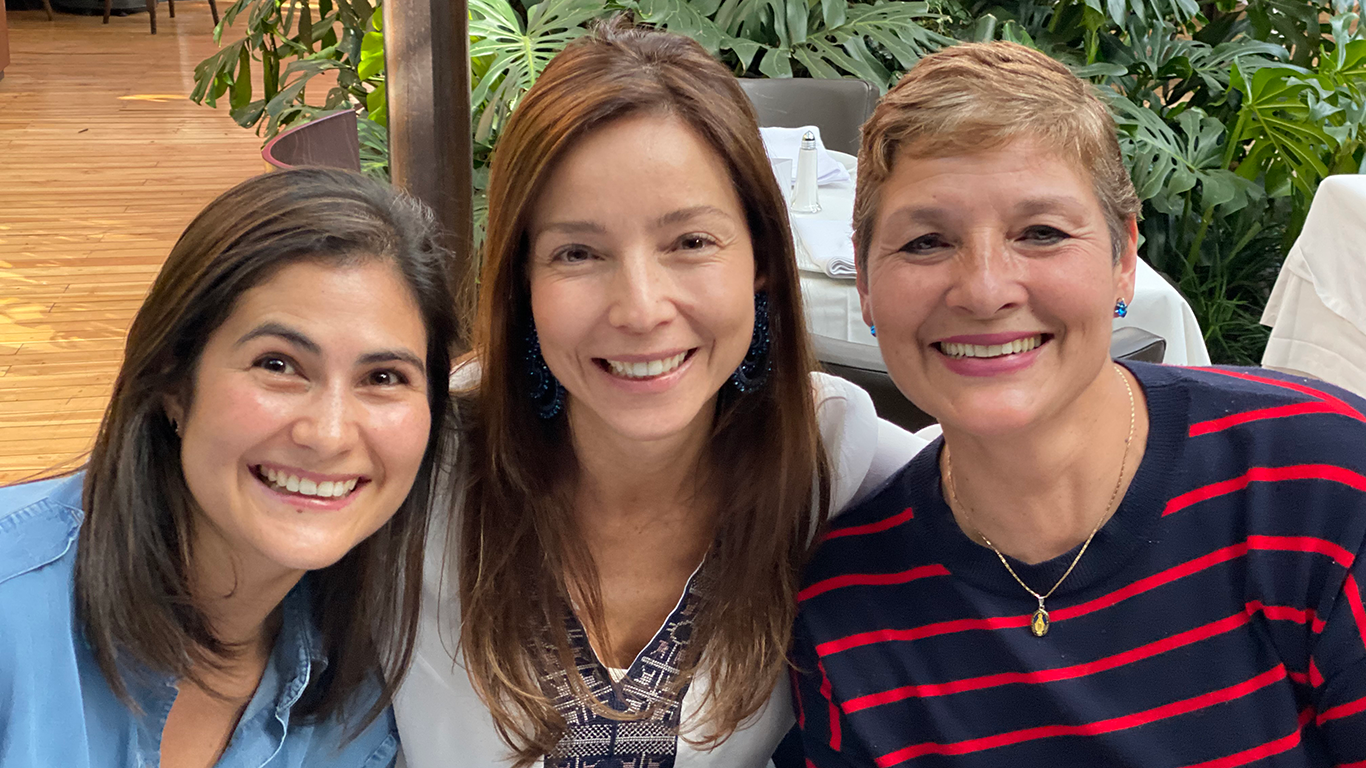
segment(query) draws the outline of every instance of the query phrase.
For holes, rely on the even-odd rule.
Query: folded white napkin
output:
[[[847,182],[852,179],[847,169],[826,150],[821,140],[819,128],[813,125],[795,128],[773,127],[761,127],[761,134],[768,157],[776,159],[785,158],[791,160],[793,177],[789,183],[795,183],[796,177],[797,158],[803,136],[808,130],[816,135],[818,164],[818,185],[824,185],[839,182]]]
[[[794,216],[791,221],[796,238],[798,267],[811,271],[820,271],[833,278],[855,278],[856,272],[852,225],[846,221],[810,218]]]

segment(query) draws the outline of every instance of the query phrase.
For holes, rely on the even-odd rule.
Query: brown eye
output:
[[[373,386],[387,387],[398,386],[408,383],[407,377],[397,371],[388,369],[373,371],[368,378],[368,383]]]
[[[557,262],[573,264],[590,260],[592,257],[592,253],[587,247],[576,244],[561,247],[552,254],[551,259],[553,262]]]
[[[704,235],[695,233],[683,236],[679,241],[679,247],[685,250],[697,250],[708,247],[714,243],[712,239]]]
[[[938,233],[930,233],[913,239],[901,247],[899,251],[914,255],[926,254],[941,248],[948,247],[948,242]]]
[[[1056,244],[1071,238],[1068,234],[1054,227],[1043,225],[1030,227],[1026,229],[1021,239],[1032,243],[1044,245]]]
[[[260,368],[268,372],[279,375],[295,375],[297,371],[294,365],[288,358],[277,355],[267,355],[260,358],[254,363],[254,367]]]

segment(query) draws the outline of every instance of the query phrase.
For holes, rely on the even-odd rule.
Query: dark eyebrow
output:
[[[656,219],[656,226],[665,226],[691,220],[707,214],[718,215],[727,218],[731,218],[726,212],[714,206],[704,204],[681,209],[666,214]]]
[[[359,365],[368,365],[398,361],[406,363],[414,367],[425,377],[426,373],[425,364],[417,356],[406,350],[387,350],[368,353],[361,356],[358,361]]]
[[[258,326],[240,338],[236,345],[240,346],[254,339],[269,336],[280,338],[313,355],[322,355],[321,347],[302,333],[277,322],[267,322]],[[358,365],[372,365],[378,363],[401,361],[415,367],[425,378],[426,370],[424,362],[414,354],[406,350],[384,350],[363,354],[357,361]]]
[[[321,354],[321,347],[302,333],[279,323],[273,322],[267,322],[258,326],[240,338],[235,346],[240,346],[254,339],[266,336],[272,336],[280,338],[312,354]]]

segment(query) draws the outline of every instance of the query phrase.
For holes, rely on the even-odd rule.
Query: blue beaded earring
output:
[[[877,336],[876,327],[875,325],[870,325],[869,328],[870,334],[875,337]]]
[[[1122,318],[1126,316],[1128,312],[1128,304],[1121,298],[1116,301],[1114,312],[1114,317]]]
[[[770,368],[769,349],[770,344],[768,314],[768,302],[766,292],[755,292],[755,319],[751,342],[745,358],[728,381],[742,394],[756,390],[764,384]]]
[[[540,418],[548,420],[555,417],[563,408],[565,397],[565,388],[554,376],[546,364],[542,355],[537,333],[533,324],[527,337],[526,348],[526,361],[529,387],[532,403]]]

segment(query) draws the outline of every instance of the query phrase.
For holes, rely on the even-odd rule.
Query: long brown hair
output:
[[[537,681],[552,647],[550,662],[566,666],[573,684],[584,684],[573,666],[564,620],[573,604],[591,633],[601,636],[602,602],[595,565],[570,510],[578,469],[564,416],[543,422],[536,414],[529,396],[524,347],[531,317],[527,273],[527,221],[552,167],[576,142],[612,121],[638,114],[663,114],[685,123],[724,161],[743,205],[770,308],[771,372],[764,386],[745,395],[723,387],[707,449],[707,482],[726,506],[707,557],[708,580],[726,587],[704,597],[677,687],[682,688],[704,664],[712,678],[704,706],[707,733],[696,742],[717,744],[765,703],[785,665],[801,562],[829,498],[829,467],[820,440],[809,373],[815,365],[805,328],[786,206],[763,149],[754,112],[733,76],[691,39],[629,26],[619,19],[570,45],[553,60],[510,118],[495,153],[490,176],[489,214],[472,349],[483,370],[477,388],[461,398],[462,464],[467,478],[459,526],[453,528],[451,545],[459,552],[460,642],[469,674],[521,767],[550,752],[567,729]]]
[[[151,670],[201,682],[194,669],[221,665],[236,650],[216,637],[190,592],[194,500],[183,478],[177,438],[164,409],[167,398],[193,399],[194,371],[207,338],[227,319],[242,293],[265,282],[286,265],[301,261],[348,264],[375,259],[393,264],[412,293],[427,332],[426,362],[432,426],[423,460],[412,489],[392,519],[333,565],[310,574],[313,613],[328,663],[324,675],[312,677],[294,716],[321,720],[364,707],[362,725],[381,712],[413,654],[420,600],[422,551],[435,475],[443,460],[442,428],[449,406],[448,372],[456,325],[447,255],[438,247],[430,213],[419,204],[355,173],[316,168],[273,173],[246,181],[215,199],[191,222],[174,247],[129,330],[123,362],[86,471],[83,498],[86,516],[80,532],[75,575],[76,611],[104,675],[117,695],[131,706],[125,677],[130,659]],[[353,696],[382,675],[386,687],[377,700],[355,700]]]

